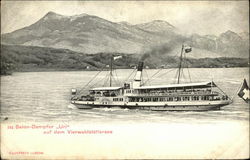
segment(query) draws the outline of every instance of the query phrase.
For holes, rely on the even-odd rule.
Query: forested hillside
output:
[[[50,71],[57,70],[55,71],[64,70],[91,70],[108,69],[109,67],[111,56],[117,56],[121,54],[122,58],[113,61],[114,68],[131,68],[137,65],[138,62],[142,60],[144,61],[147,68],[159,68],[163,67],[167,68],[178,67],[179,61],[179,56],[163,56],[160,54],[147,54],[141,55],[135,54],[113,53],[86,54],[65,49],[58,49],[41,47],[9,45],[1,45],[1,74],[9,74],[15,71]],[[202,59],[187,58],[185,65],[189,67],[248,67],[248,59],[244,58],[229,58],[221,57],[219,58],[200,58]]]

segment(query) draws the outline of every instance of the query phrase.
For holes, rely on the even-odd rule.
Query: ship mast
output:
[[[113,55],[111,55],[110,66],[110,88],[112,85],[112,75],[113,65],[112,67],[113,59]]]
[[[183,44],[182,46],[180,60],[180,62],[178,70],[178,77],[177,82],[179,85],[180,79],[180,75],[182,64],[182,59],[184,46]]]

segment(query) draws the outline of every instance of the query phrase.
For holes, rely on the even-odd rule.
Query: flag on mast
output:
[[[192,47],[188,46],[185,46],[184,51],[185,49],[185,53],[191,52],[192,51]]]
[[[112,58],[115,60],[122,58],[121,54],[120,56],[116,56]]]
[[[245,78],[240,89],[238,93],[238,96],[242,98],[245,102],[249,102],[249,88],[247,84],[246,80]]]

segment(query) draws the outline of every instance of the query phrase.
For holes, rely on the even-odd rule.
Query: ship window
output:
[[[208,96],[203,96],[203,100],[208,100],[209,99]]]
[[[153,98],[154,103],[155,102],[158,101],[158,98]]]
[[[123,101],[123,98],[113,98],[113,101]]]
[[[189,101],[190,99],[190,98],[186,96],[187,97],[183,97],[183,101]]]
[[[133,99],[132,98],[128,98],[129,103],[130,102],[133,102]]]
[[[173,97],[169,97],[168,96],[167,101],[173,101]]]
[[[135,99],[134,97],[132,102],[135,102],[136,101],[136,97]]]
[[[150,98],[144,98],[145,103],[146,102],[149,102],[150,100]]]
[[[192,100],[196,101],[200,99],[199,98],[198,96],[192,96],[191,99]]]
[[[160,101],[165,101],[165,98],[160,98]]]

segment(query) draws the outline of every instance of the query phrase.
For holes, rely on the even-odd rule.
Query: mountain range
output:
[[[32,25],[19,29],[10,33],[2,34],[2,44],[15,45],[34,46],[56,48],[67,49],[78,52],[90,54],[103,53],[114,53],[137,54],[156,56],[172,56],[180,53],[182,43],[187,43],[193,47],[193,51],[188,56],[195,58],[199,58],[234,57],[249,57],[249,32],[237,33],[229,30],[217,36],[213,35],[202,35],[194,34],[187,36],[182,35],[177,27],[173,26],[168,21],[156,20],[146,23],[133,25],[126,22],[112,22],[96,16],[86,14],[82,14],[73,16],[65,16],[52,12],[48,12],[46,15]]]

